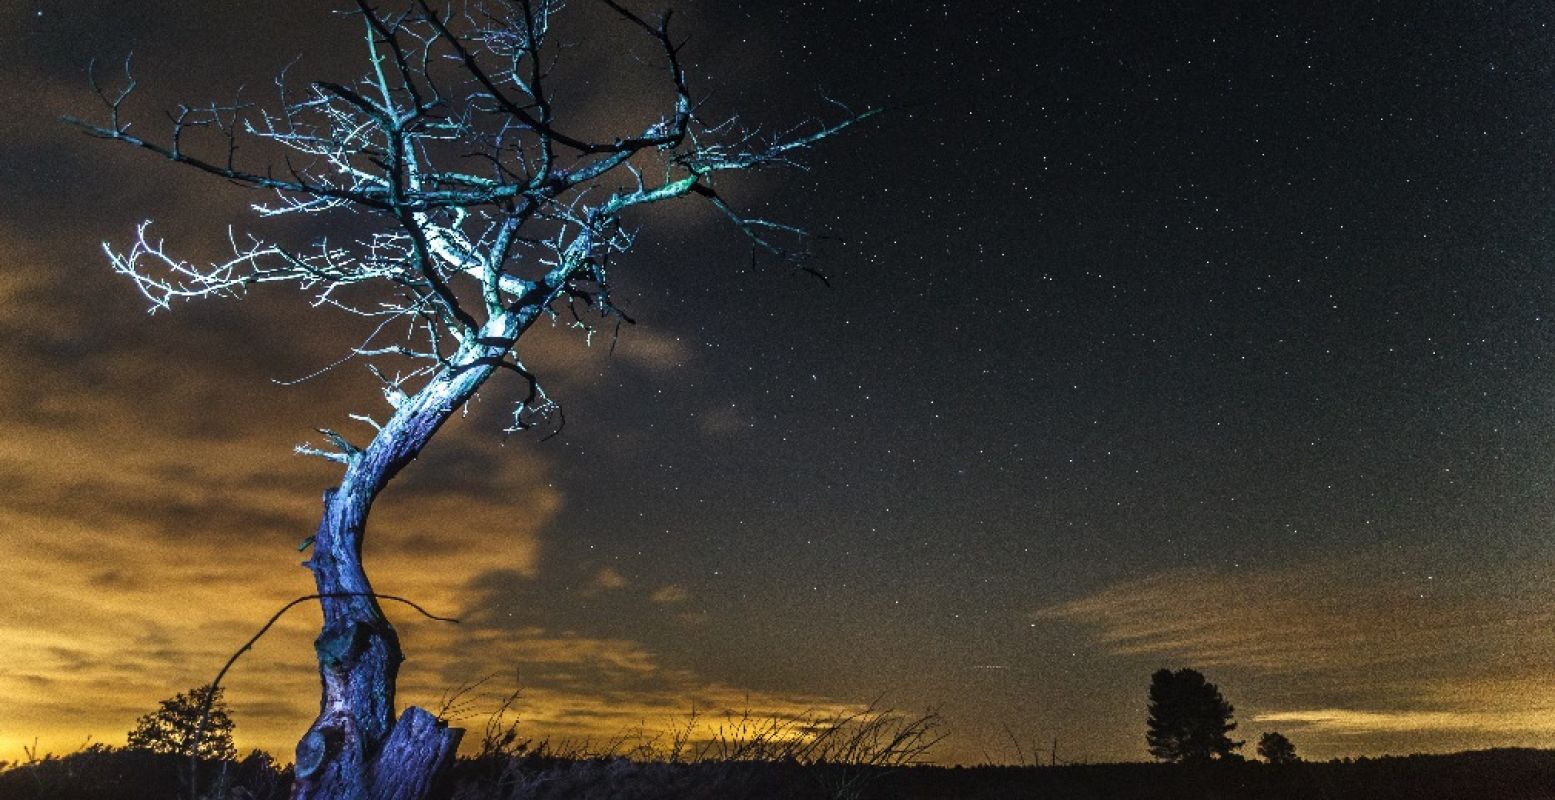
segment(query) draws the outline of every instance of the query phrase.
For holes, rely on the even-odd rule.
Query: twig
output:
[[[191,797],[197,797],[197,777],[198,749],[203,738],[213,702],[222,680],[229,670],[242,655],[249,650],[292,608],[308,601],[328,598],[367,597],[398,602],[408,606],[431,620],[458,624],[460,619],[435,615],[413,601],[399,596],[370,592],[343,592],[339,593],[318,593],[300,596],[281,607],[257,632],[229,657],[208,686],[190,748],[190,785]]]

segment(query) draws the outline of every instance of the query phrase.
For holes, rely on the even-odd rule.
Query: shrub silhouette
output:
[[[195,688],[160,702],[160,709],[139,718],[136,726],[128,735],[129,749],[215,760],[231,760],[237,758],[232,736],[234,724],[222,699],[223,689],[207,686]],[[205,716],[202,733],[201,715]],[[204,714],[208,703],[210,713]]]

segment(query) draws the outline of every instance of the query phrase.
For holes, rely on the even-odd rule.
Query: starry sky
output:
[[[937,707],[950,727],[942,762],[1011,761],[1037,740],[1071,760],[1141,760],[1148,675],[1160,666],[1200,668],[1234,703],[1243,739],[1280,729],[1310,758],[1555,743],[1555,376],[1555,243],[1555,8],[1531,2],[1164,3],[689,0],[675,4],[693,89],[715,110],[767,127],[834,110],[827,99],[889,111],[808,155],[809,172],[756,175],[729,188],[739,204],[819,233],[814,264],[832,285],[758,258],[720,216],[695,202],[642,214],[638,248],[617,269],[617,299],[637,319],[612,350],[562,327],[536,329],[525,353],[567,412],[561,436],[500,433],[518,387],[494,381],[378,502],[366,558],[377,587],[465,620],[454,627],[391,611],[408,653],[401,700],[435,707],[454,686],[498,674],[474,694],[478,713],[520,681],[524,724],[533,735],[604,738],[732,708],[767,715],[848,710],[875,699],[908,712]],[[186,258],[216,257],[256,196],[59,125],[59,116],[95,114],[85,66],[133,54],[141,125],[178,101],[268,100],[276,71],[340,81],[357,74],[355,23],[300,0],[259,4],[26,0],[0,8],[0,365],[0,649],[0,760],[35,741],[59,753],[91,740],[115,743],[157,700],[204,681],[276,608],[313,587],[296,551],[336,470],[291,446],[382,406],[374,380],[355,362],[287,387],[343,356],[361,325],[280,286],[149,315],[133,285],[111,273],[99,243],[125,243],[145,218]],[[316,712],[315,610],[298,610],[227,676],[239,745],[285,753]],[[662,97],[651,44],[577,0],[561,33],[568,113],[602,131]]]

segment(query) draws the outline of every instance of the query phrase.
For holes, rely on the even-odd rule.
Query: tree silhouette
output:
[[[1226,735],[1237,727],[1232,720],[1233,706],[1224,700],[1215,684],[1207,683],[1201,673],[1191,669],[1170,670],[1162,669],[1153,674],[1149,692],[1149,713],[1146,738],[1151,754],[1160,760],[1176,762],[1199,762],[1230,758],[1243,743],[1232,740]]]
[[[1287,737],[1278,732],[1268,732],[1261,735],[1257,748],[1258,755],[1270,764],[1283,764],[1294,763],[1300,760],[1293,744]]]
[[[128,733],[128,747],[158,753],[217,760],[236,759],[236,752],[232,738],[233,724],[222,696],[224,690],[207,685],[195,688],[162,701],[158,710],[140,717],[135,728]]]
[[[710,204],[759,250],[798,263],[808,238],[799,227],[743,214],[719,192],[717,176],[747,170],[791,167],[806,149],[874,112],[855,113],[839,105],[836,118],[762,133],[735,118],[708,121],[698,109],[667,14],[652,20],[609,0],[596,7],[646,38],[659,52],[666,106],[649,125],[582,132],[553,106],[553,51],[545,42],[560,0],[468,0],[449,13],[424,0],[403,0],[393,12],[356,0],[365,51],[363,73],[352,81],[315,80],[299,90],[280,77],[280,103],[270,110],[244,103],[177,107],[160,141],[132,132],[127,105],[135,82],[113,92],[94,85],[106,106],[106,121],[69,120],[93,133],[270,196],[253,207],[260,218],[293,215],[332,230],[326,235],[274,239],[229,233],[232,257],[204,266],[174,257],[143,223],[128,248],[105,246],[115,269],[133,281],[157,311],[188,299],[241,295],[254,284],[292,283],[324,306],[363,317],[368,333],[344,356],[365,361],[381,382],[389,416],[351,415],[372,430],[365,446],[334,430],[321,429],[327,445],[302,444],[297,451],[331,460],[344,468],[338,485],[325,492],[322,520],[307,544],[325,620],[316,644],[322,692],[319,716],[298,745],[293,800],[423,797],[452,759],[461,734],[417,707],[395,714],[395,682],[402,655],[396,632],[381,609],[360,560],[366,521],[375,498],[494,374],[505,370],[523,381],[510,430],[560,423],[559,410],[518,355],[517,342],[538,319],[559,320],[590,333],[601,321],[632,322],[612,293],[612,275],[635,239],[627,218],[633,209],[689,196]],[[610,118],[633,119],[632,108]]]

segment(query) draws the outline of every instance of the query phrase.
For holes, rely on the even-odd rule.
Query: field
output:
[[[1041,800],[1346,800],[1543,800],[1555,798],[1555,751],[1500,749],[1444,755],[1421,755],[1272,766],[1256,762],[1213,764],[1201,767],[1135,763],[1040,767],[875,767],[771,761],[713,761],[673,763],[622,758],[571,759],[534,754],[460,761],[441,797],[445,800],[1008,800],[1014,798]],[[188,796],[181,777],[185,760],[100,746],[64,757],[49,757],[0,771],[0,800],[177,800]],[[226,792],[203,794],[224,800],[280,800],[285,797],[290,770],[273,768],[260,754],[226,765]],[[220,764],[201,767],[205,786],[221,775]]]

